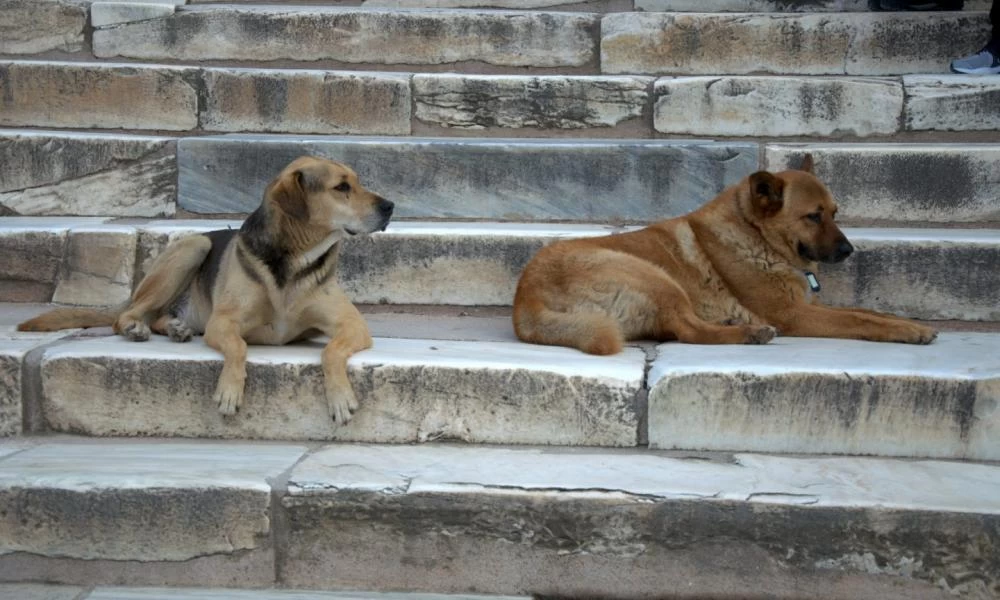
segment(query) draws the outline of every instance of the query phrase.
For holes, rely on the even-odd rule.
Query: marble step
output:
[[[530,597],[459,594],[450,595],[407,592],[325,591],[295,590],[276,588],[253,590],[231,588],[159,587],[142,587],[100,586],[89,589],[79,586],[52,584],[0,584],[0,598],[15,600],[529,600]]]
[[[992,101],[1000,85],[994,78],[954,75],[907,75],[899,77],[788,75],[726,75],[654,77],[624,74],[584,75],[536,75],[385,72],[316,69],[310,62],[305,69],[28,60],[0,61],[4,110],[0,115],[0,127],[23,127],[212,133],[243,132],[341,135],[579,137],[651,138],[662,134],[735,138],[818,137],[829,139],[869,138],[898,142],[944,132],[960,132],[954,141],[980,137],[1000,126]]]
[[[628,229],[603,225],[481,222],[465,223],[397,221],[385,232],[345,242],[338,273],[343,287],[355,302],[365,304],[417,304],[479,306],[510,306],[520,271],[539,248],[555,240],[612,234]],[[858,250],[845,263],[824,266],[818,274],[824,300],[831,305],[857,306],[931,320],[1000,321],[996,292],[1000,287],[1000,272],[994,267],[1000,259],[1000,229],[926,229],[848,228],[844,231]],[[127,299],[134,284],[169,241],[181,235],[239,226],[239,221],[201,220],[171,220],[115,223],[103,218],[0,217],[0,252],[15,259],[0,263],[0,301],[41,302],[87,305],[113,304]]]
[[[160,60],[326,61],[342,65],[432,67],[451,70],[477,68],[599,69],[606,73],[693,75],[766,73],[812,75],[889,75],[944,71],[954,56],[976,49],[988,38],[989,22],[985,13],[891,13],[757,14],[620,12],[603,15],[595,13],[426,9],[402,10],[286,4],[281,6],[212,4],[172,7],[165,16],[120,14],[127,5],[97,3],[92,6],[93,50],[96,57]],[[345,35],[332,39],[325,32],[344,31]],[[184,30],[185,36],[170,35]]]
[[[246,213],[256,207],[270,178],[294,158],[307,153],[352,164],[368,187],[397,202],[397,219],[485,219],[503,221],[646,222],[690,212],[723,188],[760,167],[775,170],[798,166],[805,152],[813,153],[817,173],[838,199],[840,221],[850,224],[979,224],[1000,222],[1000,205],[991,191],[1000,184],[1000,144],[872,143],[796,143],[718,142],[694,140],[645,140],[351,137],[239,134],[180,138],[46,130],[0,129],[0,212],[13,216],[58,216],[171,217],[177,209],[202,214]]]
[[[626,447],[646,444],[662,449],[866,455],[1000,461],[1000,334],[946,331],[929,347],[836,340],[780,338],[763,347],[634,344],[615,357],[592,357],[570,349],[521,344],[514,338],[508,314],[464,315],[458,311],[389,312],[363,307],[376,344],[350,360],[350,376],[362,406],[350,424],[338,428],[331,422],[322,393],[319,359],[323,340],[286,347],[250,348],[246,402],[235,418],[220,417],[211,399],[222,358],[199,339],[183,346],[159,337],[139,345],[114,336],[105,328],[40,336],[12,332],[14,324],[43,310],[45,305],[1,305],[8,333],[0,333],[0,356],[11,385],[3,399],[2,433],[66,432],[97,436],[173,436],[203,438],[322,440],[395,443],[453,440],[474,443]]]
[[[667,597],[729,598],[740,597],[935,599],[952,597],[989,598],[998,592],[999,557],[989,549],[1000,543],[1000,476],[996,466],[976,463],[816,457],[800,458],[743,453],[697,455],[643,451],[512,449],[490,447],[266,444],[31,438],[0,443],[0,494],[7,509],[0,519],[0,578],[7,583],[41,581],[81,586],[116,584],[225,587],[341,589],[622,598]],[[96,589],[96,598],[130,600],[172,597]],[[181,598],[240,598],[215,591]]]

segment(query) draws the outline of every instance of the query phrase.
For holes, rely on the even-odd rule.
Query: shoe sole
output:
[[[969,69],[961,68],[956,68],[952,65],[951,71],[958,74],[981,75],[1000,74],[1000,66],[994,67],[986,67]]]

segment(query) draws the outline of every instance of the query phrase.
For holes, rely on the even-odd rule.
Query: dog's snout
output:
[[[380,214],[385,217],[388,217],[392,215],[394,208],[394,203],[386,199],[379,197],[377,205],[377,209]]]
[[[835,255],[835,260],[838,262],[844,260],[853,253],[854,249],[853,245],[845,238],[838,243]]]

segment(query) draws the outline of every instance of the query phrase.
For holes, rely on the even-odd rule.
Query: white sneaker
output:
[[[983,49],[979,53],[955,60],[951,64],[951,71],[957,73],[982,75],[983,74],[996,74],[1000,73],[1000,57],[989,50]]]

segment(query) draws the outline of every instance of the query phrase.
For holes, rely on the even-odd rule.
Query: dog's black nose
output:
[[[377,207],[378,212],[385,217],[388,217],[392,215],[394,208],[394,203],[390,201],[380,197],[378,202]]]
[[[845,259],[853,253],[854,249],[853,245],[846,239],[842,239],[839,243],[836,250],[835,259],[837,262],[841,261]]]

